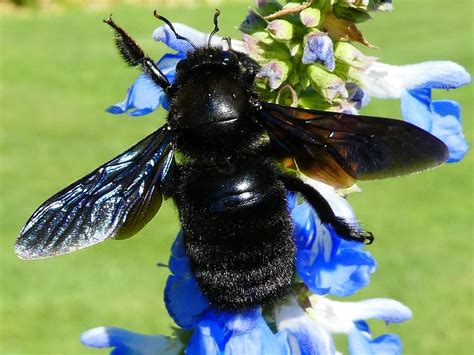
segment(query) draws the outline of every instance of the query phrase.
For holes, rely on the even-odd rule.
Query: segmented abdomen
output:
[[[183,179],[186,183],[182,186],[176,200],[184,233],[185,248],[198,283],[212,305],[225,309],[241,309],[267,304],[281,297],[289,291],[293,274],[295,248],[292,238],[292,226],[286,202],[286,190],[277,178],[273,167],[261,162],[257,165],[247,163],[247,166],[205,170],[192,168],[186,171],[187,178]]]

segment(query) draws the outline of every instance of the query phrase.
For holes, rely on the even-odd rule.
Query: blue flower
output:
[[[212,310],[205,312],[197,324],[185,350],[186,355],[235,355],[239,354],[258,355],[282,355],[299,354],[332,355],[336,353],[332,335],[338,333],[347,334],[349,338],[349,350],[352,355],[379,354],[398,354],[401,350],[401,344],[397,336],[388,334],[372,340],[367,324],[362,321],[373,318],[380,319],[388,323],[399,323],[411,318],[411,311],[399,302],[388,299],[372,299],[356,302],[340,302],[314,295],[308,299],[311,306],[304,311],[293,296],[288,297],[287,302],[274,308],[274,319],[278,331],[274,334],[264,318],[260,308],[239,312],[231,312]],[[114,327],[101,327],[84,332],[81,336],[81,342],[88,346],[97,348],[114,347],[113,355],[126,354],[131,355],[178,354],[184,346],[178,340],[162,336],[138,334]]]
[[[367,106],[370,101],[370,97],[365,91],[355,84],[353,83],[346,83],[346,88],[348,92],[348,101],[353,105],[355,109],[359,110],[363,107]]]
[[[95,348],[106,348],[113,347],[114,349],[110,354],[117,355],[153,355],[157,354],[164,355],[175,355],[179,353],[184,346],[178,340],[159,335],[145,335],[132,332],[122,329],[114,327],[99,327],[87,331],[81,334],[81,343],[87,346]]]
[[[335,347],[332,335],[313,319],[309,317],[307,313],[303,310],[294,297],[289,297],[287,302],[276,307],[275,314],[275,319],[279,336],[284,336],[290,348],[290,354],[321,354],[328,355],[335,354]]]
[[[360,243],[343,240],[336,233],[331,226],[322,224],[312,207],[306,203],[296,206],[292,213],[292,217],[295,225],[294,238],[297,247],[296,262],[296,271],[302,280],[314,293],[322,295],[326,294],[343,297],[351,295],[367,285],[370,281],[370,274],[375,271],[376,263],[370,253],[363,250],[364,246]],[[355,217],[347,201],[338,195],[329,187],[323,188],[318,184],[318,188],[331,205],[336,214],[350,222],[354,223]]]
[[[349,348],[349,353],[354,355],[385,354],[398,354],[401,350],[401,343],[397,335],[387,334],[372,340],[367,324],[363,321],[374,318],[380,319],[388,323],[399,323],[411,319],[412,313],[408,308],[399,302],[389,299],[372,299],[356,302],[340,302],[316,295],[312,295],[308,298],[310,306],[304,310],[295,297],[290,296],[285,303],[275,307],[275,320],[278,331],[277,335],[286,335],[291,354],[311,354],[332,355],[336,353],[332,334],[348,334]]]
[[[131,116],[142,116],[151,113],[161,105],[166,109],[168,109],[168,105],[165,93],[162,88],[157,85],[145,74],[141,74],[131,87],[128,90],[125,100],[109,107],[106,111],[115,114],[121,114],[126,112]],[[177,62],[185,56],[181,53],[175,54],[165,54],[157,63],[157,65],[171,83],[175,81],[175,71]]]
[[[468,150],[468,145],[464,138],[462,130],[461,115],[460,105],[456,101],[448,100],[443,100],[431,101],[431,88],[416,89],[408,90],[402,95],[401,104],[402,114],[406,121],[414,124],[424,129],[443,141],[447,146],[449,150],[449,157],[447,162],[456,162],[460,161]]]
[[[168,312],[178,326],[187,329],[193,329],[201,316],[209,307],[206,297],[202,294],[191,270],[189,261],[185,253],[182,231],[177,237],[172,247],[169,263],[169,267],[172,274],[168,278],[164,293],[165,304]]]
[[[320,32],[312,32],[305,37],[305,43],[302,60],[303,64],[309,64],[317,62],[322,63],[329,71],[333,71],[335,68],[335,61],[334,54],[333,43],[331,39],[326,33]]]
[[[400,323],[412,318],[412,314],[411,310],[399,302],[394,300],[381,298],[375,299],[369,299],[357,302],[344,302],[334,301],[324,297],[313,295],[308,298],[312,307],[305,309],[309,316],[327,332],[330,334],[347,334],[349,343],[349,353],[354,355],[391,354],[397,354],[401,352],[401,343],[397,335],[387,334],[372,340],[367,324],[363,321],[373,318],[383,320],[386,324],[393,323]]]
[[[381,98],[400,98],[402,115],[406,121],[416,125],[438,137],[447,145],[450,154],[447,162],[456,162],[462,159],[468,148],[462,132],[460,108],[458,102],[447,100],[432,101],[431,96],[432,89],[453,89],[468,84],[471,79],[467,71],[456,63],[444,61],[430,61],[411,65],[395,66],[375,62],[366,70],[363,76],[364,89],[369,95]]]
[[[272,60],[262,66],[257,76],[259,78],[266,78],[269,88],[272,90],[279,88],[282,84],[288,77],[289,72],[289,68],[288,64],[283,61],[277,60]]]
[[[356,328],[350,332],[348,337],[349,343],[349,351],[351,354],[366,355],[398,355],[402,354],[402,344],[400,338],[394,334],[385,334],[374,339],[372,339],[369,326],[365,321],[358,321],[354,322]]]
[[[260,307],[252,310],[240,312],[229,312],[212,310],[203,316],[191,338],[186,349],[186,355],[210,355],[219,354],[238,355],[242,354],[255,355],[265,354],[272,355],[282,355],[289,354],[289,348],[284,334],[274,334],[262,316]]]

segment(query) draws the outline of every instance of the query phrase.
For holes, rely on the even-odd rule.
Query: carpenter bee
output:
[[[214,28],[207,45],[199,47],[177,33],[169,21],[155,12],[155,16],[166,23],[179,40],[189,41],[193,48],[176,66],[176,81],[172,84],[129,35],[110,18],[104,21],[114,29],[116,44],[123,59],[131,66],[139,66],[153,82],[164,90],[169,101],[169,112],[164,125],[129,149],[51,197],[36,210],[21,231],[16,243],[16,253],[23,259],[36,259],[69,253],[95,244],[110,238],[123,239],[136,234],[158,211],[164,198],[171,197],[176,204],[184,237],[185,249],[198,284],[213,306],[223,309],[243,309],[272,302],[288,293],[293,277],[295,250],[292,234],[293,228],[287,205],[287,192],[299,192],[317,212],[322,222],[330,225],[344,239],[369,243],[374,239],[371,234],[337,217],[320,193],[284,168],[288,162],[305,175],[338,188],[348,187],[358,180],[386,178],[420,171],[440,164],[448,158],[447,148],[440,140],[416,126],[397,120],[287,107],[262,101],[255,89],[255,77],[259,70],[258,64],[247,55],[229,48],[210,46],[211,39],[218,30],[218,11],[214,16]]]

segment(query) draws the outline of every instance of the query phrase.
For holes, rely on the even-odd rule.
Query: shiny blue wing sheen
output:
[[[136,234],[158,211],[163,200],[162,188],[166,177],[174,165],[171,135],[165,126],[151,134],[128,150],[62,190],[50,198],[39,207],[26,223],[16,241],[15,249],[18,256],[24,259],[33,259],[54,256],[72,252],[101,242],[109,238],[124,239]]]

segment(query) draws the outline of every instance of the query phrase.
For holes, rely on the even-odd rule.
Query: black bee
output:
[[[288,292],[292,281],[294,267],[295,247],[292,237],[292,225],[286,198],[288,191],[298,192],[313,206],[323,223],[330,224],[342,238],[371,243],[373,236],[338,218],[320,193],[284,168],[288,163],[306,175],[339,188],[351,186],[358,179],[376,179],[412,173],[438,165],[447,159],[447,148],[440,140],[416,126],[396,120],[286,107],[261,101],[253,85],[259,65],[245,54],[229,49],[210,46],[211,38],[218,31],[216,11],[213,30],[207,46],[197,47],[188,39],[178,35],[169,21],[155,13],[156,17],[167,23],[178,39],[187,40],[195,49],[177,64],[175,84],[171,84],[155,64],[126,33],[109,18],[104,21],[114,29],[117,46],[122,57],[131,66],[140,66],[153,82],[166,92],[170,106],[166,124],[128,150],[54,195],[40,206],[22,229],[16,243],[16,252],[23,259],[33,259],[59,255],[87,247],[110,238],[123,239],[136,234],[159,211],[163,198],[172,197],[177,207],[184,236],[185,248],[198,283],[212,305],[224,309],[241,309],[270,303]],[[180,159],[174,159],[177,151]]]

